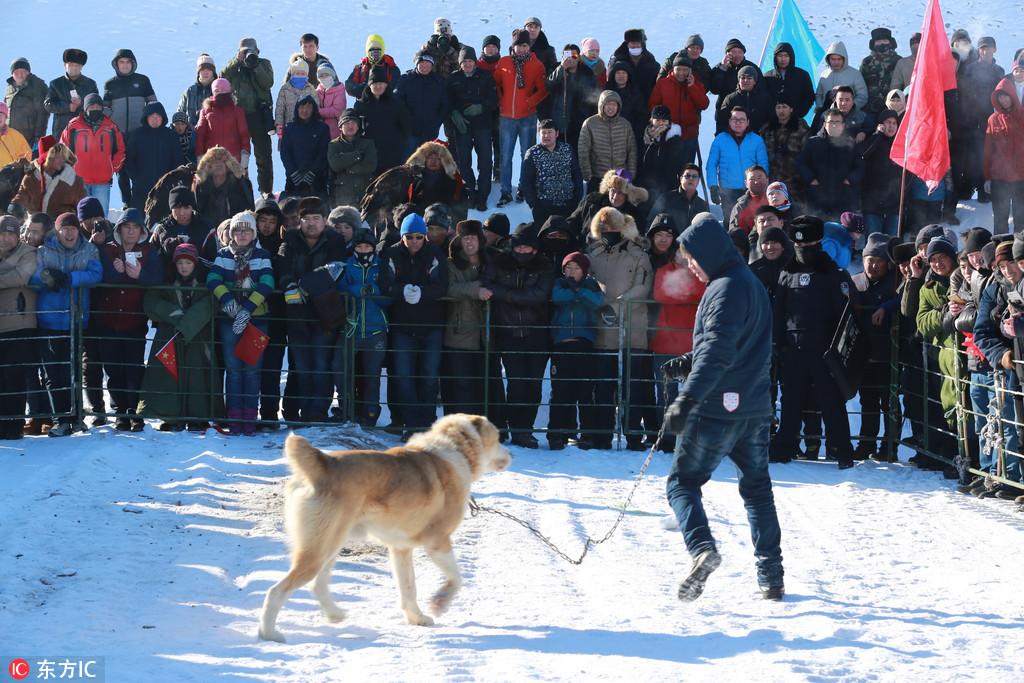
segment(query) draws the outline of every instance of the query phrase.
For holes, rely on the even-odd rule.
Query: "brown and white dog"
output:
[[[286,576],[268,591],[263,605],[258,634],[261,639],[284,642],[284,636],[274,627],[280,608],[294,590],[315,579],[312,589],[328,622],[342,621],[347,614],[330,597],[329,580],[340,549],[349,540],[368,537],[387,546],[400,596],[400,606],[409,624],[426,625],[434,623],[417,605],[412,550],[422,546],[446,578],[431,600],[432,613],[442,614],[460,587],[461,579],[452,550],[451,536],[463,519],[469,499],[471,483],[490,471],[502,471],[509,466],[512,457],[500,442],[498,429],[482,415],[452,414],[437,420],[429,431],[413,436],[406,445],[383,451],[356,450],[325,453],[313,447],[307,440],[293,434],[285,441],[284,452],[294,474],[286,487],[285,526],[291,549],[291,567]]]

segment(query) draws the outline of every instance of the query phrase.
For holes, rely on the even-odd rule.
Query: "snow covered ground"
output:
[[[864,463],[844,473],[823,462],[771,466],[782,528],[788,595],[784,603],[766,603],[757,596],[748,528],[731,465],[723,464],[705,490],[705,505],[725,560],[699,601],[686,605],[675,600],[676,585],[690,564],[680,533],[665,528],[664,480],[671,458],[657,454],[618,533],[574,568],[556,557],[521,528],[494,516],[468,518],[456,536],[456,552],[467,583],[450,611],[429,629],[404,625],[383,549],[363,544],[339,559],[330,587],[351,618],[339,625],[324,622],[309,591],[300,589],[284,608],[278,625],[290,641],[284,645],[256,640],[256,620],[265,590],[288,570],[281,530],[284,433],[249,439],[162,433],[120,434],[106,429],[60,441],[38,437],[0,448],[7,493],[0,505],[0,655],[105,655],[108,681],[547,680],[731,680],[757,672],[760,680],[1022,680],[1020,559],[1024,554],[1024,518],[1003,501],[981,501],[957,494],[941,476],[904,466]],[[644,456],[631,452],[514,451],[511,471],[486,477],[476,488],[478,500],[533,522],[573,556],[585,537],[605,534]],[[343,428],[306,432],[321,447],[387,442],[386,437]],[[421,554],[417,558],[421,594],[428,594],[441,577]]]

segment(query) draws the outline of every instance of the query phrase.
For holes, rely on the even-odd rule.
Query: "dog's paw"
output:
[[[434,624],[434,620],[430,617],[421,613],[406,613],[406,620],[410,625],[429,626]]]
[[[446,584],[441,587],[432,597],[430,603],[430,610],[435,616],[439,616],[445,612],[449,607],[454,596],[454,591]]]
[[[267,641],[275,641],[281,643],[286,643],[286,640],[283,634],[275,629],[264,630],[261,628],[258,633],[259,639]]]
[[[324,616],[329,622],[334,623],[340,622],[347,618],[347,612],[343,609],[333,605],[332,607],[321,610]]]

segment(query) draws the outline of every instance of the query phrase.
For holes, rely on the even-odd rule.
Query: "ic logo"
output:
[[[8,668],[9,675],[16,680],[24,680],[30,675],[30,667],[28,662],[24,659],[11,659]]]

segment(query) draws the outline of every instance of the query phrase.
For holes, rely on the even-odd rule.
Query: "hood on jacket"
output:
[[[827,67],[828,65],[828,56],[835,54],[845,58],[844,66],[849,67],[850,65],[847,50],[843,41],[839,40],[833,42],[827,47],[825,57]]]
[[[1008,94],[1011,100],[1011,108],[1009,113],[1013,113],[1020,105],[1017,98],[1016,88],[1011,78],[1001,78],[990,96],[992,106],[996,113],[1002,114],[1004,113],[997,104],[996,95],[1001,92]]]
[[[147,120],[150,115],[156,113],[161,114],[162,120],[160,127],[166,127],[168,123],[168,118],[164,106],[159,102],[150,102],[144,108],[140,120],[143,129],[148,128]]]
[[[615,101],[618,105],[618,110],[614,118],[619,117],[622,111],[622,98],[617,92],[610,90],[605,90],[600,93],[598,104],[598,115],[605,120],[604,107],[607,101]]]
[[[745,265],[733,242],[720,222],[707,212],[702,212],[696,216],[690,226],[684,230],[678,240],[683,249],[690,254],[711,280],[720,276],[728,269],[737,265]]]
[[[608,68],[607,77],[608,75],[608,86],[615,86],[614,76],[617,71],[625,71],[628,75],[627,85],[632,84],[635,75],[635,71],[629,62],[621,60],[615,60]]]
[[[316,98],[311,95],[305,95],[296,101],[293,111],[293,122],[299,122],[299,107],[306,103],[312,104],[313,108],[313,113],[309,123],[320,121],[319,104]]]
[[[621,234],[623,242],[632,242],[639,243],[640,235],[634,219],[629,215],[623,213],[612,207],[603,207],[596,213],[590,224],[590,235],[593,240],[598,241],[602,239],[603,228],[607,226],[616,227]]]
[[[141,229],[140,236],[138,242],[139,246],[149,240],[150,232],[146,225],[145,216],[139,209],[130,208],[125,210],[121,217],[116,223],[112,232],[112,239],[118,246],[123,246],[119,229],[121,225],[127,222],[133,222],[139,225]]]
[[[780,68],[775,59],[779,54],[784,53],[789,55],[790,59],[790,69],[797,65],[796,64],[795,52],[791,44],[787,42],[779,42],[773,53],[773,64],[776,69]]]
[[[458,171],[457,166],[447,146],[440,142],[436,141],[429,141],[420,145],[408,158],[405,163],[406,166],[420,166],[425,167],[427,157],[431,154],[436,152],[440,157],[442,167],[447,175],[454,180]]]
[[[240,179],[244,175],[239,162],[222,146],[214,146],[207,151],[198,162],[196,172],[196,176],[199,183],[205,182],[210,174],[210,168],[213,162],[218,159],[223,160],[227,166],[228,174]]]
[[[128,75],[134,75],[137,69],[137,60],[132,50],[126,48],[122,48],[117,51],[111,62],[111,64],[116,76],[121,76],[120,72],[117,69],[117,61],[121,58],[127,58],[131,60],[132,64],[132,69]]]

